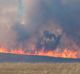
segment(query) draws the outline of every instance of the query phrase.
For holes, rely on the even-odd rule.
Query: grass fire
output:
[[[18,54],[23,55],[34,55],[45,56],[54,57],[67,58],[72,58],[76,59],[80,57],[76,56],[78,55],[78,51],[77,51],[72,50],[64,49],[64,51],[59,52],[61,51],[50,51],[44,52],[46,51],[40,51],[37,53],[36,54],[36,49],[34,53],[25,51],[21,49],[17,49],[9,50],[5,48],[0,48],[0,53],[6,53],[15,54],[20,55]]]
[[[58,45],[60,44],[61,36],[62,38],[63,34],[61,34],[57,36],[52,32],[47,30],[43,32],[42,37],[40,34],[40,37],[37,37],[36,41],[34,45],[35,45],[34,48],[30,46],[32,49],[30,49],[24,48],[27,50],[24,50],[23,46],[25,45],[23,45],[25,42],[26,37],[24,40],[21,35],[21,39],[19,36],[19,39],[22,44],[22,48],[9,49],[4,47],[2,47],[0,49],[0,53],[14,54],[19,55],[24,55],[39,56],[46,56],[50,57],[65,58],[70,58],[75,59],[79,58],[78,54],[79,54],[77,50],[73,50],[72,48],[72,50],[67,48],[62,48],[64,49],[58,48]]]
[[[75,59],[80,58],[80,27],[79,14],[76,14],[80,12],[79,6],[80,4],[76,4],[80,2],[76,2],[76,3],[71,1],[70,3],[66,0],[65,2],[62,0],[50,0],[50,2],[47,0],[39,1],[41,0],[34,0],[36,1],[30,0],[32,1],[26,0],[15,0],[13,1],[11,0],[10,5],[5,1],[0,1],[4,4],[1,4],[2,9],[0,13],[1,16],[0,17],[1,18],[0,25],[0,53],[7,53],[19,55],[23,55],[40,56],[56,57],[59,58],[71,58]],[[6,7],[5,5],[6,3]]]
[[[80,32],[80,0],[0,0],[0,74],[80,74]]]

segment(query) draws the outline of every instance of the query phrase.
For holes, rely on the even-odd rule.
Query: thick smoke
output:
[[[56,19],[60,22],[60,24],[64,30],[68,37],[71,37],[69,38],[73,39],[73,41],[77,43],[79,46],[80,44],[80,33],[79,35],[80,29],[79,30],[80,26],[80,19],[79,21],[80,17],[80,1],[79,0],[76,0],[72,1],[66,1],[65,5],[60,5],[63,6],[59,9],[57,10],[61,10],[57,12],[59,13],[56,13],[56,17],[55,15]]]
[[[79,22],[79,12],[80,12],[79,8],[80,2],[78,2],[78,0],[76,1],[76,4],[75,1],[65,1],[64,2],[62,0],[34,0],[34,1],[29,1],[27,0],[26,2],[28,3],[26,3],[26,24],[25,24],[25,27],[26,27],[26,32],[24,32],[25,35],[28,32],[30,36],[32,37],[32,40],[38,37],[37,36],[40,36],[40,33],[42,33],[45,30],[53,31],[54,33],[57,34],[57,32],[58,32],[60,31],[63,30],[67,37],[66,37],[67,39],[66,40],[68,39],[72,39],[72,40],[70,40],[69,42],[68,41],[66,46],[70,44],[71,45],[71,44],[74,45],[74,42],[79,44],[79,45],[80,41],[79,41],[80,34],[79,34],[79,27],[80,27],[80,25],[79,24],[80,22]],[[27,39],[26,35],[25,38],[24,37],[23,33],[22,36],[21,35],[20,33],[17,34],[19,38],[23,36],[23,39],[24,39],[23,41],[25,40],[25,38]],[[66,43],[63,41],[64,47]],[[27,20],[29,20],[27,21]],[[15,25],[16,26],[16,25]],[[21,30],[22,31],[22,30]],[[58,31],[59,30],[59,31]],[[17,31],[16,31],[17,32]],[[22,32],[21,32],[22,33]],[[31,40],[31,39],[30,39]],[[63,40],[63,39],[62,39]],[[62,46],[63,46],[63,45]]]
[[[0,46],[12,49],[14,45],[15,39],[15,35],[12,30],[11,27],[15,19],[16,14],[15,13],[16,8],[15,7],[16,3],[13,1],[11,2],[10,0],[4,1],[6,0],[0,0]],[[10,4],[9,5],[9,3],[10,3]]]
[[[6,45],[6,48],[8,46],[8,47],[19,47],[20,46],[26,48],[28,46],[29,47],[30,46],[30,47],[33,46],[36,41],[37,37],[40,37],[43,33],[44,30],[48,30],[48,31],[51,31],[54,32],[54,34],[58,35],[64,32],[64,34],[61,40],[60,47],[68,47],[69,46],[69,47],[72,47],[75,48],[77,43],[79,47],[79,44],[80,44],[80,33],[79,32],[80,32],[80,29],[79,29],[80,28],[80,21],[79,20],[80,19],[80,16],[79,16],[80,15],[80,9],[79,9],[80,8],[80,3],[79,0],[75,0],[73,1],[73,0],[23,0],[26,1],[24,2],[25,3],[26,12],[25,12],[25,24],[24,25],[23,24],[20,24],[20,22],[19,22],[18,21],[16,22],[16,19],[17,19],[17,15],[16,14],[17,13],[16,7],[17,7],[17,2],[16,2],[17,0],[14,0],[15,2],[12,2],[12,0],[9,1],[11,3],[14,3],[14,4],[12,4],[12,6],[9,6],[9,7],[13,7],[11,9],[9,8],[6,9],[6,11],[5,11],[5,7],[3,8],[4,9],[2,13],[0,13],[1,15],[0,17],[1,17],[1,19],[3,19],[5,21],[5,24],[8,24],[8,26],[7,26],[9,28],[9,32],[6,33],[5,29],[8,31],[8,29],[6,27],[4,27],[5,25],[3,26],[3,28],[2,27],[0,28],[1,36],[0,36],[0,43],[2,43],[2,46],[3,44]],[[4,16],[4,19],[2,15],[3,13],[8,16]],[[11,13],[11,15],[8,14],[8,15],[7,14],[8,12]],[[1,24],[3,25],[4,23],[0,23]],[[9,9],[9,11],[7,11],[7,9]],[[12,11],[11,9],[13,9]],[[4,35],[2,35],[3,33]],[[13,11],[13,10],[15,10]],[[7,13],[6,12],[7,11]],[[13,16],[13,15],[15,15]],[[8,18],[10,18],[8,19]],[[64,31],[62,32],[62,31]],[[8,34],[6,35],[6,34]],[[4,2],[5,2],[5,1]],[[1,8],[1,7],[0,7]],[[6,19],[5,19],[6,18]],[[6,22],[7,21],[7,22]],[[9,22],[8,21],[9,21]],[[8,23],[7,23],[8,22]],[[18,22],[18,23],[17,22]],[[16,24],[15,24],[16,23]],[[1,26],[1,25],[0,25]],[[6,34],[5,33],[6,33]],[[2,41],[3,40],[3,41]],[[6,40],[7,40],[7,41]]]
[[[18,21],[20,22],[18,23],[13,26],[13,30],[17,33],[17,37],[16,42],[17,40],[18,44],[23,44],[25,41],[25,44],[29,43],[30,40],[32,42],[34,39],[35,41],[33,42],[36,42],[35,38],[36,40],[37,38],[38,37],[42,35],[40,34],[42,34],[44,30],[55,31],[59,30],[60,26],[58,29],[58,26],[56,22],[52,22],[55,20],[52,18],[52,13],[51,9],[52,11],[51,6],[50,8],[47,4],[47,1],[43,0],[45,1],[37,0],[31,1],[33,0],[29,1],[25,1],[29,3],[26,3],[26,17],[27,19],[26,20],[28,19],[30,21],[26,22],[28,21],[25,22],[27,23],[23,25],[24,24],[18,24],[22,21]],[[55,4],[55,0],[53,3]],[[23,26],[25,25],[25,27]],[[25,47],[24,45],[23,47]],[[54,8],[55,10],[55,7]],[[54,13],[55,15],[55,12]],[[27,40],[29,41],[26,41]]]

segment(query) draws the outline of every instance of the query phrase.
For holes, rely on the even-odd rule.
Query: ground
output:
[[[34,63],[36,64],[32,63],[33,64],[29,63],[0,63],[0,74],[80,74],[80,63]]]

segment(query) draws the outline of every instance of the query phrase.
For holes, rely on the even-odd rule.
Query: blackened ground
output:
[[[0,62],[21,62],[34,63],[52,63],[56,62],[54,63],[59,62],[57,63],[62,62],[67,62],[65,63],[70,62],[68,63],[76,62],[80,62],[80,59],[73,59],[69,58],[71,59],[67,58],[57,58],[53,57],[41,56],[34,56],[24,55],[20,55],[10,54],[0,53]]]

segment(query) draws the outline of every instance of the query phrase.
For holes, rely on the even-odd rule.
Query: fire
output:
[[[10,53],[15,54],[25,54],[25,52],[21,49],[17,50],[19,49],[14,49],[13,51],[12,49]]]
[[[28,55],[34,55],[45,56],[54,57],[67,58],[74,58],[74,59],[78,58],[78,51],[65,49],[62,51],[55,51],[57,50],[51,51],[51,50],[46,52],[44,51],[39,51],[38,53],[34,52],[34,53],[24,51],[23,49],[17,49],[11,50],[4,48],[0,48],[0,53],[6,53],[15,54]]]
[[[0,49],[0,53],[8,53],[8,49],[1,47]]]
[[[56,57],[67,58],[78,58],[77,54],[79,53],[76,51],[65,49],[61,52],[57,51],[53,51],[43,52],[39,52],[38,56],[39,55],[46,56]]]

